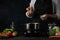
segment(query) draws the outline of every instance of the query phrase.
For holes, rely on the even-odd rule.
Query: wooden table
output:
[[[60,36],[49,36],[49,38],[60,38]]]

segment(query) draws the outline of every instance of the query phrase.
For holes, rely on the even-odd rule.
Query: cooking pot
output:
[[[31,33],[34,32],[35,33],[39,31],[40,25],[38,22],[35,22],[31,23],[26,23],[26,29],[27,33]]]

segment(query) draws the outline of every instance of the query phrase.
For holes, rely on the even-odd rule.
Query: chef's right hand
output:
[[[28,16],[31,16],[33,12],[33,8],[31,7],[26,8],[27,12],[26,12]]]

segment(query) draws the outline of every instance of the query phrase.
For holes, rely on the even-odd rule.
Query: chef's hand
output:
[[[45,15],[41,15],[40,18],[42,20],[47,20],[47,18],[50,18],[48,17],[55,19],[57,19],[57,15],[55,14],[43,14]]]
[[[28,16],[32,16],[33,10],[33,8],[31,7],[26,8],[27,12],[26,12]]]
[[[45,15],[41,15],[40,18],[42,20],[47,20],[48,16],[49,18],[48,14],[43,14]]]

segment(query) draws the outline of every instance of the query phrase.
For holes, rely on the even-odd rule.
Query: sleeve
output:
[[[33,8],[34,11],[34,5],[36,1],[37,0],[31,0],[30,4],[31,5],[29,6]]]

